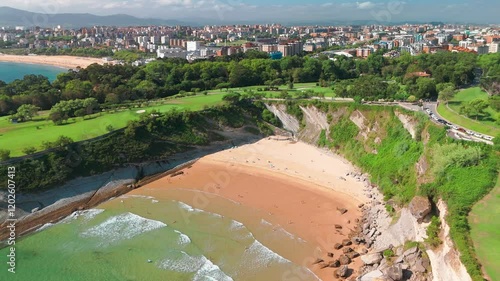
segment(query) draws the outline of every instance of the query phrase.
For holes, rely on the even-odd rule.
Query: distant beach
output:
[[[129,194],[152,196],[158,198],[167,197],[170,189],[181,189],[197,191],[207,195],[183,199],[190,205],[230,216],[237,216],[238,210],[221,210],[210,198],[216,195],[238,203],[242,206],[252,208],[261,214],[268,214],[261,218],[277,226],[282,226],[287,231],[315,244],[317,249],[314,253],[310,253],[306,256],[291,249],[286,249],[277,252],[309,268],[322,280],[331,280],[334,268],[320,269],[319,265],[312,264],[317,257],[328,260],[327,253],[332,252],[337,259],[342,252],[333,248],[335,243],[341,243],[355,226],[355,220],[361,218],[361,213],[357,205],[368,201],[363,192],[364,183],[345,174],[356,171],[355,167],[339,156],[327,152],[305,143],[264,139],[259,142],[220,152],[204,157],[175,177],[167,176],[135,190]],[[361,266],[360,260],[354,260],[350,266],[356,270]],[[343,208],[349,210],[344,215],[338,211]],[[204,200],[209,203],[199,206]],[[244,224],[250,223],[243,220]]]
[[[68,69],[85,68],[94,63],[100,64],[104,64],[103,60],[99,58],[78,57],[70,56],[56,56],[34,55],[22,56],[14,55],[0,54],[0,62],[11,62],[18,63],[35,64],[48,65]]]

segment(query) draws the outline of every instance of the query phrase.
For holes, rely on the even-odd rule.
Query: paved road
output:
[[[493,145],[492,141],[484,139],[485,138],[475,136],[474,134],[480,135],[482,136],[491,137],[486,135],[475,132],[462,126],[455,124],[444,118],[438,113],[437,108],[438,103],[434,102],[427,102],[423,104],[423,108],[428,108],[432,114],[436,115],[438,119],[442,119],[458,128],[462,128],[467,131],[471,131],[473,134],[468,134],[458,130],[451,128],[448,131],[448,135],[453,138],[458,139],[469,141],[483,142],[488,144]],[[442,124],[431,118],[432,121],[438,124],[442,125]],[[428,113],[422,110],[423,112],[427,114]]]

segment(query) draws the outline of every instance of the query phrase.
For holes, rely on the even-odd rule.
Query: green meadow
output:
[[[131,109],[121,109],[93,114],[84,118],[80,117],[70,119],[61,125],[55,125],[52,121],[48,120],[48,112],[42,112],[31,121],[15,124],[11,123],[8,116],[0,117],[0,147],[11,151],[11,157],[21,156],[24,155],[23,150],[28,147],[34,147],[38,151],[42,150],[42,143],[55,141],[60,136],[65,136],[69,137],[74,141],[81,141],[97,137],[108,133],[110,129],[114,130],[124,128],[130,120],[134,120],[139,119],[141,114],[136,112],[142,110],[151,111],[166,112],[173,109],[184,110],[200,110],[207,106],[221,105],[223,94],[218,94],[200,95],[152,102],[140,105]]]
[[[500,177],[499,177],[496,185],[492,191],[482,200],[474,206],[469,217],[469,221],[471,228],[471,235],[475,246],[476,252],[485,272],[491,280],[500,280],[500,267],[498,266],[500,263],[500,220],[498,219],[500,216]]]
[[[497,136],[500,132],[499,126],[495,124],[496,120],[495,111],[490,106],[485,110],[485,114],[476,120],[467,117],[459,114],[460,108],[463,104],[476,99],[488,99],[488,94],[480,89],[479,87],[473,87],[461,91],[456,94],[453,99],[449,101],[448,106],[441,102],[438,108],[438,113],[443,117],[451,122],[475,131],[492,136]]]

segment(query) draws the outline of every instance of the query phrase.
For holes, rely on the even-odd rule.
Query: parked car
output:
[[[469,130],[467,130],[466,133],[470,135],[473,135],[473,132]]]
[[[490,140],[493,140],[493,137],[487,136],[483,136],[484,139],[492,141]]]

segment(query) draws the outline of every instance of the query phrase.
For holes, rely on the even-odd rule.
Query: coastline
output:
[[[7,62],[27,64],[32,64],[47,65],[67,69],[74,69],[78,67],[85,68],[94,63],[100,64],[104,64],[104,60],[97,58],[84,57],[64,56],[54,56],[38,55],[24,56],[16,55],[0,54],[0,62]]]
[[[206,156],[173,176],[165,176],[130,192],[134,195],[151,196],[158,198],[169,198],[169,191],[176,190],[196,191],[198,195],[185,199],[187,204],[213,212],[220,212],[228,216],[236,216],[237,211],[221,210],[215,203],[211,204],[211,198],[220,197],[253,209],[263,217],[255,216],[254,220],[265,220],[315,245],[315,250],[304,256],[288,251],[288,257],[309,269],[322,280],[331,280],[336,268],[331,267],[321,268],[323,264],[327,264],[343,255],[343,250],[334,248],[335,243],[342,243],[344,239],[350,239],[362,215],[359,205],[368,202],[368,198],[364,195],[363,190],[368,183],[352,177],[343,177],[350,173],[354,173],[357,169],[341,157],[302,142],[277,141],[269,138],[261,140],[256,143],[226,150]],[[358,276],[362,261],[358,258],[348,264],[352,276]],[[353,251],[361,251],[366,247],[352,245]],[[317,259],[323,259],[325,263],[313,264]],[[341,214],[340,209],[346,209],[347,213]],[[333,257],[329,257],[327,253],[333,253]]]

